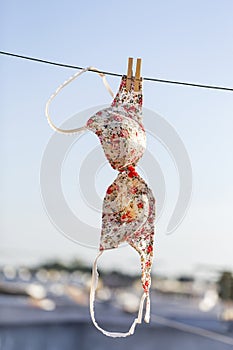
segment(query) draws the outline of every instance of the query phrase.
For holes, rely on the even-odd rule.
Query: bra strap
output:
[[[90,293],[90,312],[91,318],[95,327],[105,335],[111,337],[115,338],[120,337],[126,337],[134,334],[135,329],[136,325],[141,323],[142,319],[143,308],[144,304],[144,301],[147,297],[146,309],[145,322],[149,322],[150,307],[150,303],[149,294],[145,293],[143,293],[143,294],[140,301],[139,309],[137,318],[135,318],[128,332],[123,333],[119,332],[109,332],[101,328],[98,324],[95,319],[94,309],[95,293],[98,283],[98,277],[99,275],[97,269],[97,264],[98,258],[102,255],[103,251],[100,251],[95,260],[93,265],[92,274],[91,288]]]
[[[92,67],[87,67],[76,73],[67,80],[57,88],[57,90],[53,93],[49,99],[46,104],[45,110],[45,114],[47,118],[49,124],[52,129],[60,133],[67,134],[72,134],[80,132],[86,130],[86,126],[85,126],[78,128],[67,130],[62,129],[55,126],[55,125],[51,120],[50,114],[49,111],[49,107],[51,102],[58,94],[62,89],[78,77],[84,73],[88,71],[93,71],[97,73],[103,80],[103,82],[106,88],[112,97],[114,97],[114,94],[109,84],[108,83],[104,74],[100,72],[96,68]]]

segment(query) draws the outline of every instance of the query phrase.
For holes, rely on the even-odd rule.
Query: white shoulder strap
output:
[[[45,112],[48,122],[52,129],[60,133],[67,134],[72,134],[83,131],[87,128],[85,126],[78,128],[67,130],[62,129],[55,126],[55,125],[51,120],[50,114],[49,111],[49,107],[51,102],[65,86],[66,86],[82,74],[88,71],[94,71],[99,74],[99,75],[103,80],[103,82],[106,88],[112,97],[114,97],[114,94],[109,85],[104,74],[100,72],[96,68],[92,67],[87,67],[76,73],[67,80],[61,85],[59,86],[55,92],[54,92],[46,103]]]
[[[141,298],[137,318],[135,318],[128,332],[123,333],[117,332],[109,332],[101,328],[98,324],[95,319],[94,310],[95,292],[97,287],[98,281],[98,277],[97,264],[98,258],[102,255],[103,251],[100,251],[95,260],[93,265],[92,276],[90,295],[90,312],[93,323],[97,329],[103,333],[104,335],[115,338],[120,337],[126,337],[134,334],[135,329],[136,325],[141,323],[143,310],[144,301],[147,297],[146,310],[145,317],[144,319],[146,323],[148,323],[150,318],[150,303],[149,294],[143,293],[142,297]]]

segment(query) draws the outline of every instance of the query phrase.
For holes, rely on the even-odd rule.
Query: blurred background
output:
[[[183,346],[192,349],[231,349],[233,344],[233,266],[232,249],[233,243],[232,226],[233,170],[231,151],[233,146],[232,129],[233,94],[227,92],[148,82],[144,82],[144,106],[163,116],[176,130],[188,152],[193,172],[193,192],[191,204],[183,222],[171,235],[166,235],[166,227],[177,199],[178,189],[178,175],[170,157],[158,143],[149,145],[163,172],[166,185],[166,200],[163,212],[156,224],[155,259],[152,274],[152,310],[151,323],[138,326],[135,335],[126,339],[109,339],[100,334],[91,323],[88,309],[91,266],[96,254],[96,247],[92,248],[73,241],[62,235],[49,219],[42,202],[40,190],[40,174],[41,160],[53,131],[49,128],[44,113],[45,104],[54,90],[76,70],[63,68],[0,55],[0,114],[1,205],[0,218],[0,349],[104,349],[110,346],[114,349],[131,346],[135,349],[177,349]],[[13,0],[0,3],[0,50],[83,67],[92,65],[100,69],[125,74],[128,57],[142,57],[142,76],[233,87],[232,69],[233,53],[233,26],[232,21],[233,3],[227,0],[219,1],[144,1],[66,1],[34,2]],[[101,325],[111,331],[127,331],[136,314],[141,293],[140,280],[140,264],[137,254],[127,246],[104,255],[100,263],[100,281],[97,296],[96,317]],[[66,89],[51,107],[54,122],[59,125],[72,115],[97,105],[110,104],[111,100],[102,86],[98,76],[88,72]],[[85,146],[74,147],[64,165],[62,183],[64,195],[75,213],[79,215],[78,190],[79,152],[85,152]],[[92,179],[102,199],[114,172],[105,177],[102,171]],[[101,212],[95,218],[83,204],[81,218],[91,225],[100,228]],[[118,89],[120,78],[107,77],[114,92]],[[82,242],[82,231],[78,242]]]

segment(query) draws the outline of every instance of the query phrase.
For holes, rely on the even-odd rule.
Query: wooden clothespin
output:
[[[134,91],[136,92],[140,91],[139,90],[141,78],[141,58],[139,58],[137,59],[136,68],[135,78]]]
[[[131,90],[131,86],[133,74],[133,68],[132,70],[133,64],[133,58],[129,57],[131,58],[128,58],[128,66],[127,73],[126,86],[126,90],[129,91]],[[135,80],[134,87],[134,91],[139,91],[140,84],[141,78],[141,60],[139,57],[137,60],[136,67]]]
[[[131,57],[129,58],[128,59],[128,68],[127,73],[126,86],[126,90],[129,91],[131,90],[131,85],[133,73],[132,67],[133,65],[133,58]]]

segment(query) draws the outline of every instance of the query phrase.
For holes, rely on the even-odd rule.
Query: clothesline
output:
[[[144,82],[145,81],[150,81],[160,83],[162,83],[180,85],[199,88],[212,89],[216,90],[229,91],[233,92],[233,88],[229,87],[220,86],[195,83],[179,81],[171,80],[161,79],[150,77],[143,77]],[[81,70],[83,69],[83,67],[62,63],[51,61],[33,57],[21,55],[3,51],[0,51],[0,54],[18,58],[37,62],[67,68]],[[107,75],[121,77],[123,74],[105,71],[100,70],[99,72],[104,74]],[[94,68],[89,71],[95,72]]]

